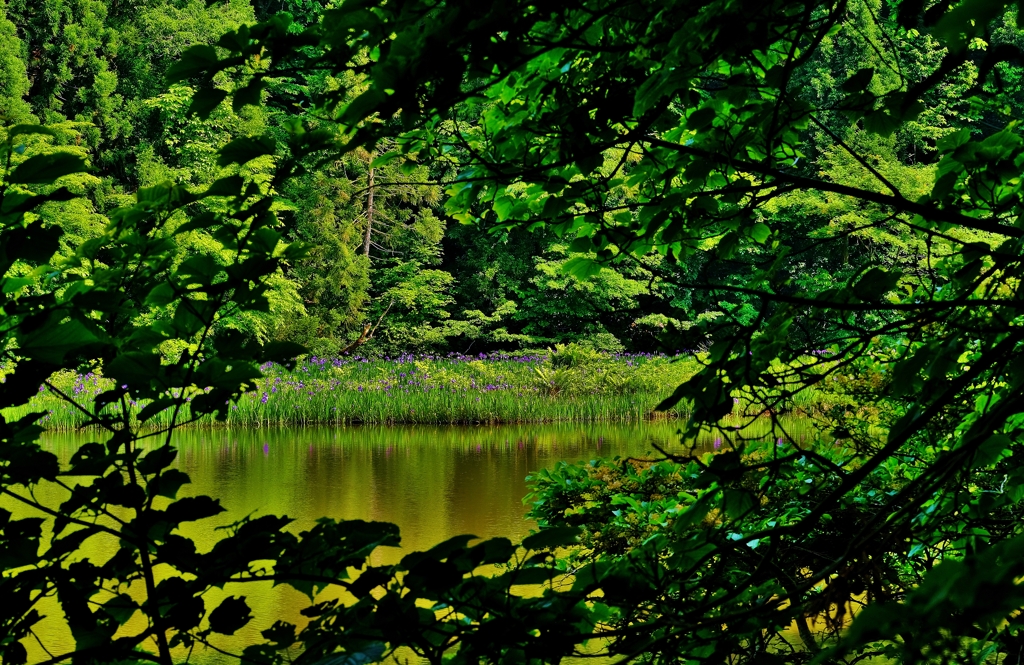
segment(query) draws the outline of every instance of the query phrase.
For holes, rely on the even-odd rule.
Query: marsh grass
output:
[[[204,417],[192,426],[264,427],[285,425],[410,424],[453,425],[557,422],[636,421],[679,417],[680,411],[655,412],[654,407],[701,367],[700,357],[688,355],[576,353],[571,347],[548,353],[520,355],[495,354],[434,356],[309,358],[298,363],[291,371],[276,365],[263,366],[265,378],[230,407],[224,422]],[[34,412],[44,413],[40,423],[52,431],[79,429],[84,419],[80,411],[43,386],[27,407],[4,410],[8,420]],[[84,408],[91,409],[94,396],[114,386],[98,373],[78,374],[65,371],[50,378],[54,388],[78,401]],[[813,388],[788,401],[787,412],[810,413],[834,406],[838,396]],[[169,424],[171,412],[163,412],[145,424],[159,429]],[[750,407],[738,397],[736,413],[747,413]],[[128,401],[128,408],[137,413],[145,404]],[[186,404],[178,422],[192,419]],[[108,406],[115,413],[121,407]]]
[[[308,358],[289,371],[277,365],[264,366],[266,377],[230,407],[225,422],[204,417],[194,425],[251,427],[281,425],[350,424],[443,424],[622,421],[677,417],[677,412],[654,413],[654,407],[700,367],[693,357],[649,354],[602,354],[577,360],[556,354],[508,355],[403,356],[396,358]],[[43,386],[27,407],[7,410],[4,415],[10,419],[32,412],[44,412],[41,424],[54,431],[79,428],[84,419],[80,411]],[[114,386],[97,372],[84,375],[65,372],[52,376],[53,387],[91,409],[94,396]],[[164,412],[146,424],[155,428],[169,424],[171,414]],[[128,408],[137,413],[145,404],[130,401]],[[179,420],[191,419],[186,407]],[[121,407],[107,407],[116,413]]]

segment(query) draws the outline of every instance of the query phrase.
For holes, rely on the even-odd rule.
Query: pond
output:
[[[504,535],[517,542],[536,526],[525,520],[526,476],[532,471],[561,462],[603,457],[652,455],[655,447],[681,451],[675,421],[658,421],[629,424],[553,424],[510,426],[442,427],[424,426],[222,430],[184,430],[174,438],[179,452],[175,465],[193,479],[178,496],[204,494],[219,498],[228,512],[191,526],[187,534],[197,540],[201,551],[211,547],[218,535],[213,526],[230,523],[248,514],[283,514],[293,518],[295,531],[310,527],[317,517],[387,521],[400,526],[403,547],[377,550],[371,559],[376,565],[396,562],[409,551],[427,548],[454,535],[471,534],[484,538]],[[260,584],[244,588],[256,619],[234,636],[222,638],[218,645],[233,651],[260,639],[259,633],[279,617],[294,620],[309,600],[290,589]],[[39,636],[53,654],[72,649],[72,637],[56,618],[40,625]],[[47,434],[42,443],[64,462],[90,437],[77,434]],[[88,542],[88,556],[103,560],[113,551],[113,543],[96,536]],[[191,662],[214,663],[222,659],[207,650],[192,655]],[[29,662],[46,660],[45,653],[36,646]],[[807,425],[796,422],[794,431],[809,437]],[[714,441],[699,441],[701,448],[713,450]],[[45,614],[52,616],[60,612],[55,603]],[[207,598],[208,608],[221,599]],[[131,634],[141,627],[128,624]]]

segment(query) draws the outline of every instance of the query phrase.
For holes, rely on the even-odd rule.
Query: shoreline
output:
[[[347,410],[342,414],[329,411],[337,406],[311,405],[309,409],[244,409],[244,397],[241,408],[232,409],[225,420],[220,421],[206,415],[193,422],[183,422],[175,427],[188,430],[249,429],[320,426],[490,426],[563,423],[628,423],[672,421],[685,417],[687,411],[677,409],[661,412],[652,410],[662,396],[641,396],[628,396],[629,399],[572,399],[546,398],[520,401],[512,412],[490,409],[486,403],[464,402],[456,409],[440,413],[432,409],[415,413],[416,409],[403,400],[390,400],[389,408],[377,409],[372,405],[365,409]],[[84,425],[80,412],[69,405],[39,398],[29,406],[5,409],[2,414],[10,420],[35,412],[44,412],[38,423],[48,431],[65,432],[97,429],[96,425]],[[166,428],[170,422],[158,416],[141,427],[140,431],[154,431]],[[186,407],[178,419],[188,421],[191,417]]]
[[[256,428],[331,425],[397,426],[402,425],[505,425],[559,423],[644,422],[679,419],[689,413],[685,403],[664,412],[654,411],[657,405],[700,368],[699,359],[692,356],[626,355],[595,354],[579,364],[562,364],[549,357],[482,356],[474,357],[440,358],[434,357],[307,359],[289,371],[274,365],[263,366],[264,376],[229,407],[224,421],[206,415],[192,422],[188,402],[203,391],[195,390],[180,410],[177,428],[190,429]],[[84,425],[83,409],[91,411],[95,397],[116,386],[96,371],[84,375],[66,371],[50,377],[55,392],[45,386],[26,405],[1,411],[9,421],[37,412],[43,414],[37,423],[52,432],[96,429],[94,425]],[[829,395],[815,390],[790,403],[784,413],[809,414],[829,406]],[[170,426],[170,409],[150,418],[139,431],[158,431]],[[148,403],[131,399],[130,389],[126,389],[124,404],[134,416]],[[122,406],[111,403],[103,413],[119,416]],[[744,414],[748,406],[737,398],[736,415]],[[63,395],[74,399],[79,407],[66,402]]]

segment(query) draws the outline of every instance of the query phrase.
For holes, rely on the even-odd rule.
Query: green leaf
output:
[[[410,569],[418,565],[426,560],[442,560],[465,549],[469,541],[475,539],[476,536],[463,534],[453,537],[434,546],[428,550],[421,552],[413,552],[405,556],[401,561],[401,566]]]
[[[906,413],[895,422],[890,428],[887,438],[887,442],[891,443],[901,437],[906,430],[913,425],[916,425],[916,421],[920,414],[920,409],[919,405],[915,404],[908,409]]]
[[[969,38],[973,36],[983,34],[987,27],[1009,3],[1002,0],[963,0],[958,3],[938,21],[932,31],[933,35],[955,50],[962,47],[966,44],[964,37]]]
[[[575,239],[569,244],[569,250],[573,252],[586,253],[593,251],[595,247],[593,240],[590,236],[583,236]]]
[[[582,175],[588,175],[600,167],[604,162],[604,155],[599,151],[598,151],[576,160],[576,165]]]
[[[72,456],[69,462],[71,471],[76,475],[82,476],[91,475],[104,475],[116,458],[107,451],[106,447],[99,443],[91,442],[82,445]]]
[[[18,353],[25,357],[58,365],[62,363],[67,355],[99,341],[98,336],[75,319],[55,325],[53,321],[61,316],[57,314],[50,318],[49,322],[40,329],[26,333],[18,332]]]
[[[165,282],[156,286],[147,294],[144,302],[148,305],[158,307],[167,305],[175,301],[178,297],[172,284]]]
[[[730,489],[724,490],[722,497],[722,506],[728,515],[735,519],[742,517],[755,507],[755,501],[752,493],[743,489]]]
[[[371,87],[351,101],[344,109],[341,116],[341,121],[346,124],[353,125],[361,122],[366,118],[376,112],[378,106],[386,101],[389,97],[383,92],[375,87]]]
[[[176,458],[177,452],[172,446],[166,444],[146,454],[138,464],[137,467],[138,471],[146,475],[151,475],[171,465]]]
[[[119,355],[104,365],[104,374],[112,378],[119,384],[126,384],[131,387],[147,385],[159,375],[161,360],[159,354],[148,352],[126,352]]]
[[[51,184],[63,176],[87,171],[86,161],[80,156],[62,152],[39,155],[31,157],[20,164],[9,175],[6,181],[17,184]]]
[[[698,130],[702,129],[711,123],[717,117],[717,111],[712,107],[705,106],[692,112],[687,119],[686,124],[687,129]]]
[[[147,491],[150,495],[161,496],[173,499],[177,498],[177,493],[183,485],[190,483],[190,477],[185,473],[177,469],[167,469],[162,471],[159,477],[150,482],[147,487]]]
[[[971,129],[966,127],[950,133],[937,140],[936,145],[937,149],[941,152],[949,152],[969,142],[971,138]]]
[[[473,548],[473,551],[481,553],[481,558],[480,563],[484,565],[505,563],[509,561],[516,551],[516,548],[508,538],[498,537],[483,542]]]
[[[279,647],[284,648],[292,646],[296,640],[296,625],[279,620],[277,620],[271,627],[263,630],[260,633],[265,639]]]
[[[7,133],[8,141],[12,142],[16,136],[25,135],[43,135],[51,137],[56,137],[57,133],[49,127],[43,125],[23,124],[19,124],[9,128]]]
[[[771,234],[771,230],[766,224],[760,223],[756,223],[749,231],[751,238],[760,244],[764,244]]]
[[[218,61],[217,52],[213,46],[202,44],[189,47],[167,71],[166,78],[168,83],[176,83],[216,68]]]
[[[895,117],[889,112],[885,110],[876,110],[864,116],[863,121],[864,127],[868,132],[877,134],[883,137],[887,137],[900,127],[901,120]]]
[[[25,227],[12,229],[3,235],[3,244],[8,256],[17,256],[20,260],[41,263],[49,262],[60,246],[59,242],[63,234],[63,229],[56,225],[44,227],[41,220],[36,220]]]
[[[42,518],[25,518],[17,520],[10,520],[11,513],[0,508],[0,566],[5,571],[23,566],[32,565],[40,560],[39,552]]]
[[[102,609],[116,621],[118,625],[123,625],[140,609],[138,605],[131,597],[126,594],[122,593],[109,600],[103,604]]]
[[[865,90],[870,83],[875,73],[875,68],[861,68],[844,83],[840,86],[844,92],[851,93]]]
[[[47,194],[40,195],[14,194],[10,193],[5,196],[3,202],[0,212],[7,213],[27,212],[32,210],[44,203],[50,201],[68,201],[79,197],[70,191],[65,187],[61,187]]]
[[[214,516],[221,513],[225,510],[220,504],[219,500],[206,496],[181,498],[170,505],[165,512],[169,521],[175,524],[182,522],[199,520]]]
[[[582,280],[588,279],[600,273],[602,269],[601,264],[591,258],[585,257],[573,257],[564,263],[562,267],[562,272]]]
[[[249,84],[235,91],[232,98],[232,108],[235,113],[239,113],[245,105],[259,106],[261,99],[261,93],[265,86],[265,81],[261,78],[254,78]]]
[[[215,180],[204,193],[204,196],[222,196],[226,197],[239,196],[245,184],[244,179],[239,176],[235,175]]]
[[[740,234],[734,231],[730,231],[723,235],[716,247],[718,257],[722,259],[729,259],[734,256],[740,245]]]
[[[218,159],[218,165],[225,166],[236,163],[243,164],[261,156],[274,154],[276,150],[276,143],[272,137],[266,135],[258,137],[244,137],[231,141],[220,150],[220,155]]]
[[[190,257],[186,259],[179,265],[177,273],[179,277],[187,278],[191,281],[195,281],[205,285],[209,285],[221,271],[222,267],[215,258],[209,255],[202,254]]]
[[[874,267],[863,274],[852,289],[855,296],[864,301],[877,301],[882,299],[888,292],[893,290],[902,276],[896,272],[889,273],[880,268]]]
[[[528,537],[523,540],[522,545],[524,548],[532,550],[548,550],[576,543],[581,532],[580,528],[573,526],[560,526],[544,529],[539,532]]]
[[[989,466],[999,460],[1005,450],[1009,450],[1012,446],[1012,442],[1010,438],[1003,434],[997,434],[987,438],[978,448],[972,466],[974,468],[984,468]]]
[[[260,357],[261,361],[271,361],[281,363],[293,360],[307,353],[306,347],[294,342],[269,342],[262,347]]]
[[[543,584],[560,575],[561,571],[547,567],[528,567],[516,571],[510,574],[510,580],[516,585],[530,585]]]
[[[36,282],[38,280],[31,278],[20,278],[10,277],[0,281],[0,292],[6,294],[18,292],[23,288]]]
[[[190,116],[194,115],[203,120],[207,119],[213,112],[224,100],[227,96],[227,92],[223,90],[212,88],[202,88],[194,93],[192,100],[187,113]]]

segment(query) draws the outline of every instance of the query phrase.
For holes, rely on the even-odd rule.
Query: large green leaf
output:
[[[197,75],[207,72],[216,66],[218,62],[216,49],[212,46],[204,44],[200,44],[189,47],[167,71],[166,78],[171,83],[185,80]]]
[[[18,165],[7,177],[8,182],[18,184],[51,184],[60,178],[71,174],[84,172],[88,170],[85,160],[81,156],[68,153],[59,152],[49,154],[33,156]]]
[[[59,323],[60,315],[53,316],[42,326],[29,332],[17,332],[18,354],[25,357],[58,365],[64,361],[65,357],[93,344],[99,343],[100,339],[95,333],[80,322],[74,319]]]
[[[221,148],[218,164],[222,166],[233,164],[243,164],[261,156],[274,154],[276,149],[276,143],[272,137],[263,136],[253,138],[245,137],[236,139]]]
[[[194,93],[188,112],[189,115],[195,115],[204,120],[208,118],[213,112],[224,100],[228,94],[226,91],[214,88],[201,88]]]

